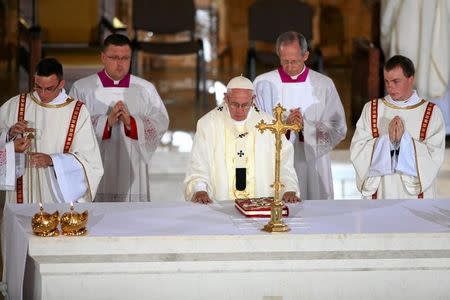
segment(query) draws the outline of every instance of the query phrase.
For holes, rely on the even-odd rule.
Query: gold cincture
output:
[[[61,230],[63,235],[70,236],[77,236],[86,235],[87,231],[86,227],[88,219],[88,212],[86,209],[83,213],[79,213],[75,211],[72,203],[71,204],[70,211],[65,213],[61,217]]]
[[[52,214],[47,213],[43,209],[42,203],[39,203],[40,207],[40,211],[33,216],[32,221],[32,230],[35,235],[46,237],[54,236],[58,236],[59,234],[58,226],[59,222],[59,213],[60,212],[56,211]]]
[[[301,130],[300,124],[288,125],[282,121],[282,115],[285,110],[279,103],[277,106],[273,108],[275,119],[273,123],[267,125],[262,119],[256,126],[262,134],[264,130],[270,130],[275,136],[276,157],[275,158],[275,182],[270,186],[274,188],[274,201],[271,206],[271,220],[266,224],[262,230],[269,232],[286,232],[290,230],[288,226],[282,221],[282,211],[284,204],[280,196],[280,191],[283,185],[280,181],[280,161],[282,146],[282,142],[281,138],[289,129],[297,132]]]

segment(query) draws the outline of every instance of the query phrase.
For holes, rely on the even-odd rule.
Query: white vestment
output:
[[[14,190],[16,183],[16,178],[22,176],[24,171],[25,163],[25,157],[23,153],[15,153],[14,146],[14,142],[7,142],[3,139],[0,143],[0,190]]]
[[[450,1],[446,0],[382,0],[381,5],[381,46],[387,59],[397,54],[404,55],[412,60],[416,68],[415,77],[416,89],[422,97],[429,99],[440,107],[443,113],[447,128],[447,133],[450,133],[450,35]]]
[[[150,189],[149,180],[150,174],[149,165],[151,158],[159,143],[161,137],[168,127],[169,121],[168,115],[165,107],[153,84],[136,76],[130,75],[115,85],[106,83],[105,70],[99,73],[81,79],[75,82],[70,92],[71,96],[84,102],[92,117],[92,121],[99,144],[105,170],[95,201],[150,201]],[[135,120],[137,135],[137,140],[126,135],[124,124],[120,121],[112,127],[109,138],[103,138],[108,114],[112,108],[120,99],[124,102],[130,114]],[[127,84],[120,84],[127,79]]]
[[[338,143],[344,139],[347,131],[345,116],[342,104],[333,82],[330,78],[312,70],[304,68],[304,82],[285,82],[281,76],[287,75],[279,69],[259,75],[254,81],[257,106],[264,111],[272,114],[272,109],[279,103],[286,109],[285,116],[286,118],[290,109],[300,108],[304,121],[304,127],[302,131],[304,141],[301,141],[297,134],[290,133],[290,140],[294,145],[294,164],[298,177],[302,198],[307,200],[334,199],[330,157],[329,153]]]
[[[28,121],[28,126],[35,129],[34,137],[29,151],[49,154],[52,158],[53,167],[39,168],[25,166],[25,171],[22,177],[22,188],[15,185],[15,191],[8,191],[5,198],[10,202],[26,202],[31,203],[44,202],[57,202],[92,201],[103,172],[99,149],[86,107],[69,98],[63,90],[52,102],[46,104],[41,102],[37,93],[27,94],[24,109],[24,120]],[[8,131],[18,120],[18,115],[20,94],[7,101],[0,109],[0,138],[4,143],[9,141]]]
[[[414,93],[407,103],[396,102],[387,96],[383,99],[373,100],[366,104],[357,125],[350,147],[351,159],[355,169],[357,187],[364,198],[390,199],[435,198],[436,194],[436,177],[444,159],[445,143],[445,130],[441,112],[438,107],[420,98]],[[388,129],[389,123],[397,114],[404,123],[405,131],[396,151],[390,143]],[[430,116],[428,122],[425,117],[426,113]]]
[[[222,104],[202,117],[198,122],[189,164],[185,180],[185,197],[187,201],[191,200],[195,192],[199,191],[198,187],[202,185],[209,195],[212,200],[227,200],[239,198],[267,197],[273,195],[273,189],[270,185],[274,183],[275,162],[275,137],[271,132],[266,130],[261,134],[255,126],[263,119],[267,123],[272,123],[272,118],[268,114],[258,111],[255,107],[251,108],[246,121],[239,125],[231,118],[226,104]],[[281,181],[284,186],[280,196],[288,191],[292,191],[299,195],[297,177],[293,165],[293,146],[283,137],[282,141],[281,164]],[[244,191],[236,190],[236,167],[244,167],[246,175],[246,186]],[[240,162],[240,153],[244,154],[245,160]]]

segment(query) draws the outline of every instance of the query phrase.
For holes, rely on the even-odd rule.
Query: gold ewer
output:
[[[74,210],[73,202],[72,204],[71,202],[70,211],[63,214],[60,219],[61,225],[61,230],[63,235],[68,236],[79,236],[87,234],[87,229],[86,227],[88,219],[88,212],[86,209],[83,213],[79,213]]]
[[[40,207],[40,211],[33,216],[32,221],[32,230],[35,235],[46,237],[54,236],[58,236],[59,234],[58,226],[59,222],[59,213],[60,212],[56,211],[52,214],[47,213],[43,209],[42,203],[39,203]]]

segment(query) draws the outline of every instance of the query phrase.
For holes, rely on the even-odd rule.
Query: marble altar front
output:
[[[7,205],[4,212],[5,246],[7,282],[10,299],[30,299],[382,299],[442,299],[450,295],[450,200],[401,200],[379,201],[340,201],[306,201],[300,205],[290,205],[290,217],[285,219],[291,228],[290,233],[270,234],[260,230],[266,219],[247,219],[238,213],[231,201],[207,206],[185,202],[109,203],[77,204],[75,210],[89,209],[90,219],[87,236],[46,238],[31,235],[30,219],[38,208],[34,205]],[[68,204],[45,205],[46,210],[52,212],[57,208],[61,212],[68,210]]]

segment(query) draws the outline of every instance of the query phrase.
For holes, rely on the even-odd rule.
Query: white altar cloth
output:
[[[330,298],[355,299],[402,298],[417,299],[447,297],[450,293],[450,200],[387,200],[371,201],[355,200],[351,201],[307,201],[299,205],[290,205],[290,217],[285,219],[291,227],[291,233],[271,234],[259,230],[268,219],[248,219],[239,214],[231,201],[206,206],[185,202],[119,203],[94,203],[76,204],[75,211],[89,210],[88,235],[83,237],[59,237],[45,238],[33,236],[31,232],[31,216],[39,210],[36,205],[21,205],[7,204],[4,211],[4,228],[3,247],[5,251],[6,280],[10,299],[28,299],[263,299],[267,297],[283,297],[279,299],[323,299]],[[67,204],[46,204],[44,208],[48,213],[58,209],[61,214],[69,208]]]

